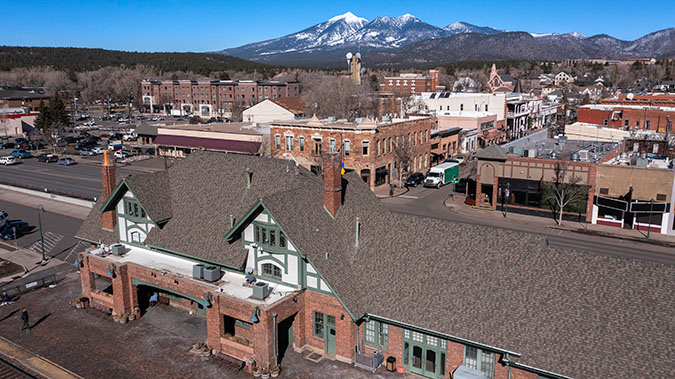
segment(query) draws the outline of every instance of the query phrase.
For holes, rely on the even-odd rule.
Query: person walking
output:
[[[27,311],[26,308],[22,308],[21,314],[20,317],[22,322],[21,331],[26,330],[30,331],[31,329],[29,325],[29,316]]]

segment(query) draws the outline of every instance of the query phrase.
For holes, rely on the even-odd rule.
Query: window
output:
[[[344,154],[345,156],[349,156],[350,154],[350,142],[349,140],[345,140],[344,143]]]
[[[124,213],[128,216],[132,218],[141,219],[146,219],[146,214],[144,210],[137,201],[128,199],[124,199]]]
[[[656,200],[659,201],[666,201],[667,197],[666,198],[666,194],[657,194],[656,196]]]
[[[324,314],[319,312],[314,312],[313,334],[315,338],[323,339],[324,331]]]
[[[649,129],[650,127],[650,120],[646,120],[645,123],[645,129]]]
[[[282,276],[281,269],[275,265],[269,263],[265,263],[263,264],[262,265],[262,274],[265,276],[273,277],[273,278],[281,280]]]
[[[275,148],[278,150],[280,150],[280,135],[275,135]]]
[[[463,111],[464,109],[464,108],[463,104],[460,104],[460,111]]]
[[[476,369],[485,373],[488,378],[492,379],[494,375],[494,354],[490,352],[474,347],[469,346],[465,346],[464,365],[470,368]]]
[[[640,121],[639,120],[637,121],[636,122],[635,126],[638,127],[640,127]]]
[[[336,151],[336,140],[332,138],[329,141],[330,147],[330,151],[331,153],[335,153]]]
[[[376,155],[380,156],[380,140],[377,140],[376,143]]]
[[[302,136],[300,136],[299,139],[299,151],[304,152],[305,144],[305,138]]]
[[[365,323],[364,336],[364,342],[369,345],[375,347],[381,347],[385,349],[387,348],[388,340],[388,325],[377,321],[369,321]]]
[[[363,141],[362,144],[362,154],[364,155],[368,155],[368,153],[369,141]]]
[[[293,136],[285,136],[285,146],[286,150],[293,150]]]
[[[599,191],[600,194],[607,195],[608,193],[608,188],[600,188]]]
[[[604,119],[603,122],[603,126],[608,126],[608,119]]]
[[[629,126],[629,121],[630,120],[626,119],[624,121],[624,126]]]
[[[322,151],[322,145],[321,140],[314,139],[314,154],[319,155],[321,155]]]

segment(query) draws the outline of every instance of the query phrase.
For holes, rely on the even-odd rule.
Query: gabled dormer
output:
[[[102,213],[115,210],[116,216],[115,233],[119,242],[143,247],[146,237],[155,226],[161,228],[171,219],[171,211],[166,174],[163,172],[152,174],[156,176],[153,181],[145,181],[143,186],[135,182],[133,177],[124,178],[119,182],[101,208]],[[155,184],[150,189],[147,185],[148,182]]]

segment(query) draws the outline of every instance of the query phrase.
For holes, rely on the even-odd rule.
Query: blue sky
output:
[[[654,31],[675,26],[672,16],[675,12],[675,1],[598,1],[592,0],[546,1],[483,1],[479,0],[409,1],[325,1],[320,0],[308,1],[216,1],[212,0],[192,1],[76,1],[64,0],[58,1],[0,0],[3,17],[0,25],[1,45],[91,47],[135,51],[212,51],[290,34],[348,11],[370,20],[378,16],[397,16],[408,12],[428,23],[442,27],[454,21],[463,21],[482,26],[488,26],[515,31],[519,30],[538,33],[551,32],[580,32],[588,36],[603,33],[622,39],[631,40]]]

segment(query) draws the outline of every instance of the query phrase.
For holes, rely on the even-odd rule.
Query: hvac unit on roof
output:
[[[581,161],[588,161],[589,159],[589,151],[587,150],[579,150],[578,153],[580,162]]]
[[[253,285],[253,289],[252,298],[262,300],[269,296],[271,292],[271,290],[268,283],[264,282],[255,282]]]

